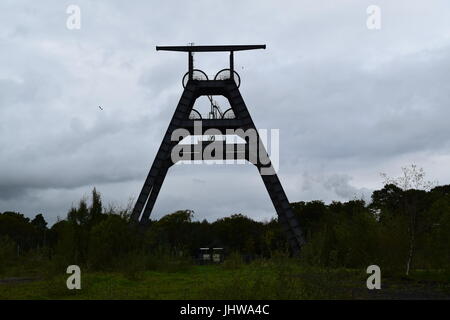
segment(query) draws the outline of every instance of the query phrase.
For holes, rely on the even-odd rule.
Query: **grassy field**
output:
[[[266,261],[262,260],[249,264],[237,263],[227,263],[220,265],[195,265],[172,268],[167,271],[111,272],[82,272],[82,290],[68,290],[66,286],[67,275],[63,273],[49,275],[32,272],[28,276],[21,271],[21,277],[0,276],[0,299],[174,299],[450,299],[450,280],[448,273],[417,271],[409,278],[397,276],[382,275],[382,290],[367,290],[366,285],[367,276],[364,270],[335,269],[331,270],[302,267],[291,261]]]

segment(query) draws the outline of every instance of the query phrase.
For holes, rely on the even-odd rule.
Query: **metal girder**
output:
[[[168,170],[173,163],[171,153],[178,142],[170,140],[175,129],[186,129],[191,135],[195,120],[189,120],[189,114],[198,96],[221,94],[228,98],[236,119],[222,119],[218,120],[210,119],[202,121],[202,129],[215,128],[220,130],[231,129],[241,129],[245,130],[251,128],[257,131],[243,99],[234,81],[230,80],[189,80],[183,92],[157,154],[137,200],[131,217],[134,222],[140,221],[143,225],[147,223]],[[263,174],[258,170],[276,211],[281,225],[286,235],[294,254],[298,254],[305,241],[300,227],[291,208],[287,197],[277,175],[273,169],[273,174]],[[247,147],[238,151],[234,145],[232,152],[233,159],[244,159],[249,160],[249,151]],[[227,148],[224,141],[202,142],[200,149],[202,153],[209,145]],[[257,161],[254,165],[259,169],[264,168],[272,168],[271,162],[264,164]],[[258,134],[259,151],[268,157],[267,152]],[[210,159],[217,159],[215,153]]]
[[[267,45],[210,45],[198,46],[192,45],[194,46],[156,46],[156,50],[166,51],[189,52],[208,52],[239,51],[259,49],[265,49]]]

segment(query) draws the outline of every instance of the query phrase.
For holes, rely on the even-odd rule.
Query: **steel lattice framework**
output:
[[[175,51],[187,52],[189,66],[187,75],[188,79],[159,149],[134,207],[131,218],[135,222],[146,225],[148,221],[164,180],[169,169],[174,163],[171,156],[172,151],[179,141],[172,141],[172,133],[177,129],[181,128],[186,130],[193,136],[195,121],[200,121],[203,132],[212,128],[219,130],[221,134],[226,135],[226,129],[242,129],[242,131],[249,129],[257,130],[233,77],[211,80],[194,78],[193,52],[210,52],[225,51],[230,52],[230,63],[229,74],[234,76],[234,51],[258,49],[265,49],[266,45],[227,45],[225,46],[174,46],[156,47],[156,50]],[[262,168],[271,169],[271,174],[260,174],[271,199],[278,216],[279,221],[286,235],[294,254],[298,254],[305,241],[300,227],[294,215],[279,179],[269,159],[269,164],[258,161],[254,163],[260,173]],[[234,118],[208,119],[193,119],[189,116],[198,97],[220,95],[227,98],[234,113]],[[201,141],[201,151],[212,143],[223,144],[223,150],[231,151],[234,159],[244,159],[249,160],[250,151],[247,146],[244,153],[238,152],[236,146],[225,145],[225,141]],[[267,158],[267,152],[258,134],[258,152],[263,152]],[[195,161],[193,153],[191,159]]]

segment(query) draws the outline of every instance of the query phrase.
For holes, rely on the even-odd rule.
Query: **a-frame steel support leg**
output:
[[[263,174],[261,169],[264,167],[268,169],[273,166],[270,162],[264,166],[259,163],[255,163],[261,175],[262,179],[271,199],[278,216],[279,217],[279,221],[286,235],[294,254],[298,254],[302,245],[304,244],[304,236],[296,218],[291,208],[287,197],[279,179],[272,167],[273,174]],[[246,129],[250,128],[255,130],[257,132],[256,126],[255,126],[243,99],[234,81],[228,85],[228,98],[233,109],[238,118],[245,119],[246,124]],[[269,159],[269,156],[258,134],[258,153],[257,158],[260,159],[261,152],[263,157]]]
[[[143,214],[141,218],[141,223],[145,224],[148,222],[151,212],[152,211],[158,195],[161,188],[164,180],[169,168],[172,164],[171,162],[170,165],[167,161],[163,167],[160,171],[158,175],[155,179],[150,195],[144,209]]]
[[[131,216],[131,220],[136,222],[139,221],[144,206],[146,206],[142,222],[147,222],[167,171],[171,164],[170,154],[173,144],[171,137],[174,130],[178,128],[182,120],[188,118],[192,106],[195,101],[194,92],[191,84],[189,82],[184,90],[167,130],[145,182],[137,200]],[[149,199],[151,192],[153,195],[152,199]]]

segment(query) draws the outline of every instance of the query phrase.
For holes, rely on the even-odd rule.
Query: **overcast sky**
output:
[[[2,0],[0,6],[0,211],[18,211],[30,217],[42,212],[51,225],[59,215],[63,219],[69,208],[90,192],[94,186],[101,192],[105,203],[125,207],[130,198],[136,199],[182,92],[181,79],[187,68],[186,54],[155,51],[155,45],[220,44],[266,44],[268,49],[236,53],[235,63],[242,80],[241,93],[258,128],[280,129],[280,179],[290,201],[321,199],[326,202],[359,198],[370,199],[371,190],[383,187],[379,172],[398,177],[402,166],[413,163],[425,169],[428,178],[443,184],[450,184],[450,1],[325,0],[298,1],[244,1],[240,0],[212,1],[32,1]],[[275,216],[272,204],[256,169],[250,165],[181,165],[170,168],[152,215],[156,218],[179,209],[194,209],[196,219],[214,220],[235,213],[243,213],[260,221]],[[213,75],[228,64],[225,54],[195,54],[195,67]],[[66,27],[67,7],[73,3],[81,8],[81,30],[71,30]],[[378,5],[381,10],[381,30],[369,30],[366,25],[368,5]]]

